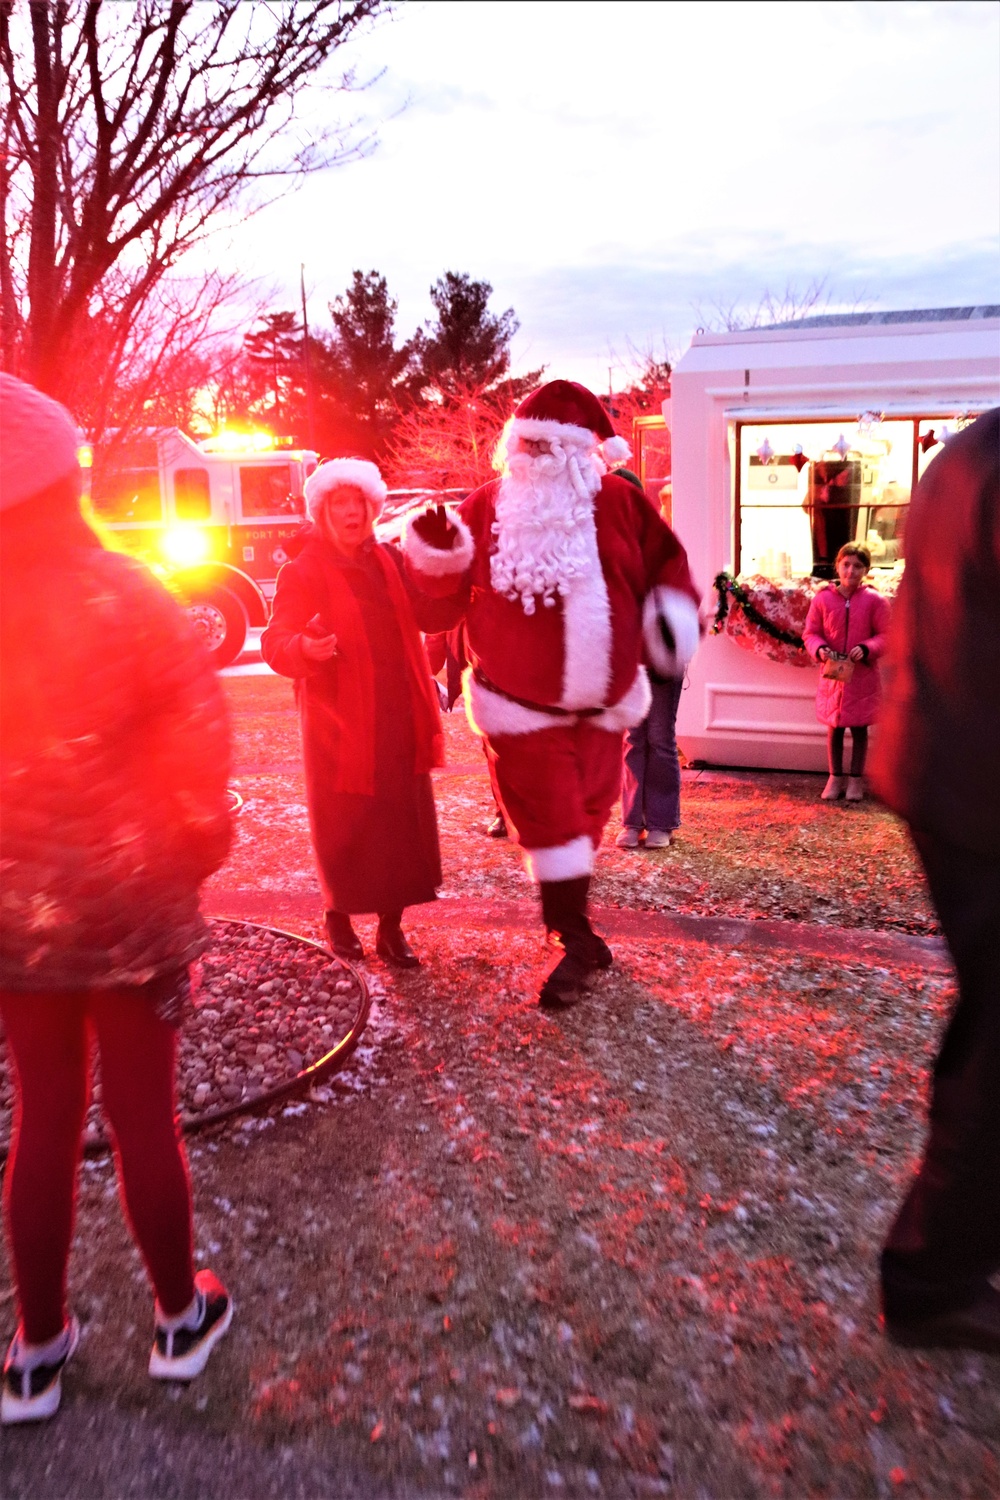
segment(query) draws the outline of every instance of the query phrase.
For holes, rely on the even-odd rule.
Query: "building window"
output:
[[[738,572],[773,577],[834,577],[836,553],[845,542],[858,541],[870,547],[873,568],[893,568],[901,563],[906,514],[914,475],[917,421],[912,418],[860,421],[855,418],[829,421],[781,421],[737,424],[736,457],[736,551]]]

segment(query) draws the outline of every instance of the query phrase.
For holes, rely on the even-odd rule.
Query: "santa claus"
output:
[[[608,472],[630,452],[597,398],[582,385],[562,380],[546,384],[519,404],[497,448],[501,477],[473,492],[456,511],[439,506],[410,516],[401,539],[409,568],[423,590],[455,596],[456,612],[464,611],[469,666],[465,675],[466,706],[472,726],[485,742],[495,794],[540,891],[543,919],[551,940],[564,951],[540,991],[540,1004],[555,1009],[574,1003],[596,970],[610,967],[614,956],[588,922],[587,902],[594,857],[620,786],[622,732],[646,717],[651,700],[642,651],[664,677],[682,676],[699,640],[698,597],[681,544],[637,486]]]

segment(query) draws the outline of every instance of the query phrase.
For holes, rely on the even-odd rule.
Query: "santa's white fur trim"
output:
[[[610,706],[599,716],[595,716],[588,721],[593,725],[607,731],[620,733],[642,722],[648,714],[652,705],[652,694],[646,669],[640,666],[630,687],[617,703]]]
[[[670,679],[681,677],[694,654],[700,639],[698,608],[687,594],[666,585],[658,585],[646,598],[643,608],[643,627],[644,639],[651,664],[659,674]],[[662,616],[674,635],[675,648],[672,652],[664,641],[658,622]]]
[[[463,687],[467,719],[473,731],[482,737],[529,734],[539,730],[569,725],[576,722],[575,716],[557,715],[526,707],[490,690],[475,680],[470,667],[463,673]]]
[[[472,533],[456,511],[446,506],[446,516],[458,533],[452,544],[451,549],[447,551],[428,545],[413,529],[413,520],[428,512],[427,506],[409,512],[404,519],[401,534],[401,545],[404,554],[415,570],[431,577],[441,577],[464,572],[471,566],[475,549]]]
[[[598,707],[606,697],[611,675],[611,651],[612,635],[609,596],[598,553],[595,525],[592,514],[580,525],[589,567],[584,575],[573,580],[562,599],[564,634],[563,680],[560,706],[567,709]]]
[[[602,455],[610,467],[625,463],[627,459],[631,457],[632,453],[631,447],[625,439],[619,436],[615,436],[606,440],[601,446]]]
[[[376,465],[365,460],[340,458],[329,460],[318,467],[307,479],[303,490],[309,515],[315,520],[320,506],[330,493],[340,487],[355,487],[365,495],[372,513],[372,519],[381,512],[387,493],[387,488]]]
[[[546,419],[526,418],[514,418],[509,425],[509,439],[520,437],[535,441],[546,441],[563,445],[580,446],[595,450],[600,446],[600,440],[596,434],[587,428]]]
[[[594,846],[586,834],[561,845],[538,849],[524,850],[524,858],[529,875],[537,882],[551,882],[568,880],[591,874],[594,868],[595,858]]]

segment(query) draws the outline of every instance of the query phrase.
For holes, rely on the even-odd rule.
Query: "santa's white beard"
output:
[[[574,580],[590,577],[599,566],[593,508],[604,468],[596,454],[577,447],[553,445],[553,452],[534,457],[522,452],[509,453],[496,504],[496,519],[492,527],[498,546],[491,558],[491,580],[495,591],[507,598],[520,601],[526,614],[534,614],[538,597],[546,607],[553,607],[557,595],[566,596]]]

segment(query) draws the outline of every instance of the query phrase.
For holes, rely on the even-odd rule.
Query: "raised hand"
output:
[[[337,654],[337,636],[328,630],[319,612],[309,620],[301,636],[301,649],[304,656],[310,660],[320,662],[328,660]]]
[[[415,517],[411,523],[413,532],[427,545],[438,550],[451,551],[458,530],[448,518],[444,504],[438,504]]]

